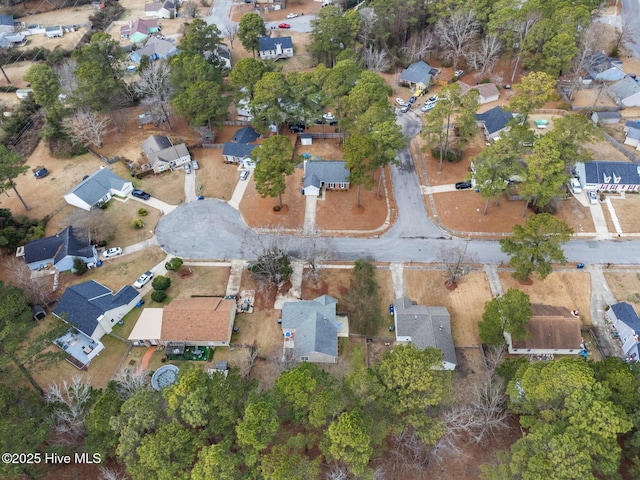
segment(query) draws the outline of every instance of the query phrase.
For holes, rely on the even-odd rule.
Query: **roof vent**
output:
[[[607,175],[603,173],[603,175],[604,183],[608,183],[610,182],[612,177],[611,176],[607,176]]]

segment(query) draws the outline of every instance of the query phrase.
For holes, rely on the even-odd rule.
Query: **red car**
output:
[[[284,29],[288,29],[291,28],[290,24],[286,23],[280,23],[278,26],[278,28]]]

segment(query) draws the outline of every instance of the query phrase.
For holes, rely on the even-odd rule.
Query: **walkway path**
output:
[[[153,354],[157,349],[156,345],[148,348],[146,352],[143,355],[140,361],[140,364],[137,370],[137,374],[143,371],[148,368],[148,366],[150,359]]]
[[[402,298],[405,296],[404,273],[404,263],[392,263],[390,266],[392,281],[394,295],[394,299]]]
[[[196,179],[197,175],[195,171],[190,174],[184,174],[185,179],[184,180],[184,184],[185,202],[192,202],[197,200],[196,187]]]
[[[484,264],[484,270],[487,276],[493,296],[498,296],[503,294],[503,290],[501,282],[498,274],[497,265],[493,264]]]
[[[245,192],[248,186],[252,176],[253,172],[252,170],[248,170],[250,173],[246,180],[239,180],[235,188],[231,198],[228,202],[229,205],[238,210],[239,210],[239,206]]]
[[[314,195],[305,195],[305,210],[303,232],[305,234],[309,234],[315,230],[315,222],[316,218],[317,206],[318,197]]]
[[[594,224],[595,228],[595,236],[596,240],[602,240],[606,239],[611,238],[608,229],[602,208],[602,204],[598,203],[590,206],[590,210]]]
[[[588,267],[591,279],[591,304],[590,308],[591,320],[592,325],[596,327],[603,354],[606,356],[622,356],[622,351],[617,345],[611,337],[611,332],[605,321],[605,308],[610,305],[618,302],[609,287],[603,272],[601,265],[596,265],[590,264]]]
[[[605,201],[605,203],[607,207],[613,224],[615,229],[618,236],[621,236],[623,232],[622,231],[619,220],[616,213],[611,201],[611,200],[608,196]]]
[[[243,271],[248,264],[248,263],[242,260],[233,260],[231,263],[230,273],[225,294],[227,296],[234,296],[239,294],[240,290],[242,275]]]
[[[149,206],[156,209],[161,211],[163,214],[167,214],[171,212],[177,208],[177,205],[172,205],[162,201],[152,196],[149,200],[143,200],[129,195],[128,199],[138,202],[146,206]]]
[[[291,286],[287,294],[281,294],[277,296],[274,305],[274,309],[282,309],[282,305],[286,302],[291,301],[297,301],[301,299],[302,282],[305,262],[296,261],[292,263],[293,272],[290,278]]]

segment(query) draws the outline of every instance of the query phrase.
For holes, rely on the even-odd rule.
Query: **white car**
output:
[[[424,112],[426,112],[432,109],[436,106],[437,102],[433,102],[431,103],[426,103],[421,107],[421,111]]]
[[[399,106],[405,106],[406,104],[406,102],[401,98],[396,98],[395,101]]]
[[[192,160],[192,166],[193,170],[197,170],[199,169],[199,165],[197,161],[196,160]]]
[[[588,192],[588,197],[590,204],[596,204],[598,203],[598,199],[597,195],[595,191],[592,190]]]
[[[240,180],[244,181],[245,179],[246,181],[249,176],[250,172],[249,170],[243,170],[240,175]]]
[[[138,278],[134,284],[134,287],[139,288],[141,288],[145,285],[153,278],[153,274],[151,271],[147,271]]]
[[[190,174],[191,172],[191,165],[188,163],[187,163],[183,165],[184,170],[186,174]]]
[[[327,113],[323,115],[323,119],[327,121],[327,122],[331,122],[335,120],[335,119],[334,115],[330,112]]]
[[[298,17],[298,14],[296,13],[290,13],[285,17],[288,19],[290,19]]]
[[[458,78],[462,76],[464,73],[464,71],[462,70],[457,70],[454,72],[454,76]]]
[[[108,249],[103,253],[103,257],[105,258],[109,258],[117,256],[122,254],[122,248],[118,247],[115,247]]]

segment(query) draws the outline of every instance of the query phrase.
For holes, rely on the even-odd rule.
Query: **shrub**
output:
[[[148,215],[148,211],[144,208],[140,208],[137,213],[138,213],[138,215],[143,217]]]
[[[152,286],[154,290],[163,291],[169,288],[171,284],[171,279],[168,278],[163,276],[158,276],[154,278],[152,282]]]
[[[161,303],[167,298],[167,294],[164,291],[160,290],[154,290],[151,295],[151,298],[154,302]]]
[[[442,61],[442,67],[447,68],[451,67],[452,65],[452,64],[451,60],[447,59],[446,59]]]
[[[72,270],[74,274],[80,276],[84,274],[88,271],[88,267],[87,266],[81,258],[76,257],[73,261],[73,266]]]
[[[182,259],[178,257],[174,257],[174,258],[170,260],[171,261],[165,263],[165,268],[170,271],[176,271],[183,265],[183,261]]]
[[[133,228],[138,229],[140,229],[144,227],[144,224],[142,220],[138,219],[134,219],[132,222],[132,224]]]

